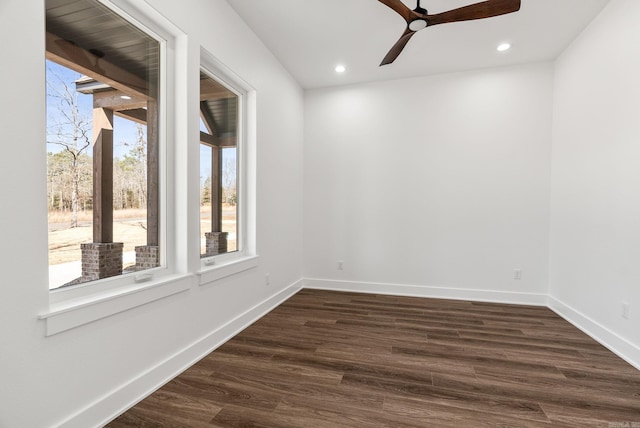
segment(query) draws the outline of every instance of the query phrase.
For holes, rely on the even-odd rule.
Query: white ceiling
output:
[[[522,0],[521,11],[512,14],[481,20],[438,25],[424,30],[414,36],[398,59],[391,65],[379,67],[379,63],[403,32],[406,25],[403,19],[388,7],[376,0],[227,0],[231,5],[304,88],[314,88],[371,81],[403,78],[440,73],[552,60],[556,58],[595,17],[610,0]],[[421,5],[432,14],[478,2],[471,0],[422,0]],[[503,41],[509,41],[514,47],[506,53],[497,53],[496,46]],[[339,62],[347,67],[347,73],[338,76],[333,70]],[[412,10],[416,5],[415,0],[403,0]]]

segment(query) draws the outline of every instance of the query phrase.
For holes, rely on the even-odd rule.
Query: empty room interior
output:
[[[290,0],[0,0],[3,154],[0,158],[2,261],[0,317],[0,428],[134,426],[387,427],[640,427],[640,25],[639,0],[324,0],[317,2]]]

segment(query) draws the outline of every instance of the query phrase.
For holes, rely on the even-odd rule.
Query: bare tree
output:
[[[136,140],[132,143],[124,141],[123,145],[130,149],[121,162],[122,166],[122,182],[129,194],[136,198],[136,202],[130,207],[145,208],[147,203],[147,144],[144,125],[136,124]]]
[[[47,143],[60,146],[69,162],[69,172],[71,179],[71,219],[70,228],[78,227],[79,196],[82,177],[82,155],[89,151],[91,146],[91,127],[92,123],[90,118],[83,117],[80,110],[78,100],[78,93],[72,88],[73,82],[69,82],[50,68],[47,69],[47,95],[50,99],[55,100],[56,112],[53,123],[48,123],[47,137]]]
[[[211,204],[211,177],[209,174],[201,185],[201,197],[200,195],[201,206],[206,206]]]
[[[235,158],[225,157],[223,162],[222,175],[223,201],[228,204],[235,205],[237,201],[237,191],[236,186],[237,178],[236,171],[237,167]]]

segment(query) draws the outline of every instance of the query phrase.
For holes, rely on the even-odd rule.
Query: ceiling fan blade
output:
[[[400,15],[408,22],[413,18],[413,11],[408,7],[400,0],[378,0],[392,9]]]
[[[408,27],[399,39],[387,54],[384,58],[380,65],[381,66],[389,64],[395,61],[395,60],[400,54],[403,50],[406,45],[411,38],[416,32],[411,30]]]
[[[441,13],[426,16],[430,26],[438,24],[472,20],[487,18],[506,14],[518,11],[521,5],[521,0],[489,0]]]

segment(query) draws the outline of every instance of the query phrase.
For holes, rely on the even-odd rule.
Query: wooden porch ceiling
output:
[[[95,0],[46,0],[47,31],[46,36],[46,58],[86,76],[76,82],[76,89],[80,92],[94,95],[94,108],[103,108],[111,110],[117,115],[142,124],[147,122],[147,107],[149,100],[157,99],[156,91],[160,61],[160,46],[158,42],[117,15]],[[216,147],[235,147],[237,138],[238,108],[237,95],[224,86],[201,72],[200,101],[201,116],[209,132],[201,132],[201,142]]]
[[[45,0],[47,31],[47,51],[57,53],[56,46],[68,53],[63,58],[70,56],[72,60],[77,60],[76,64],[91,65],[90,69],[100,68],[113,78],[131,88],[139,88],[144,94],[147,80],[155,83],[158,79],[160,45],[157,41],[97,1],[93,0]],[[123,78],[118,74],[114,75],[104,66],[113,65],[138,79],[133,81]],[[80,56],[74,56],[66,50],[73,46],[79,48],[88,55],[73,51]],[[58,38],[58,43],[53,43],[49,36]],[[100,79],[96,79],[113,86],[110,82]]]
[[[236,147],[237,143],[238,107],[238,96],[223,85],[210,77],[201,71],[200,76],[200,108],[201,118],[208,132],[201,132],[201,142],[214,147]]]

